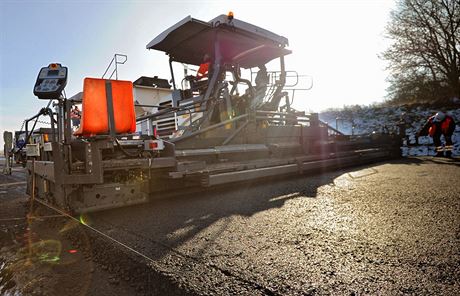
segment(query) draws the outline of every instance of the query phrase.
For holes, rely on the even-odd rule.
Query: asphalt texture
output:
[[[83,217],[84,222],[110,236],[113,240],[103,237],[91,230],[85,230],[83,235],[71,235],[75,246],[90,253],[95,266],[109,274],[111,285],[126,287],[124,294],[141,295],[385,295],[413,294],[418,295],[460,295],[460,162],[451,159],[433,158],[411,158],[314,175],[234,185],[229,187],[165,200],[158,200],[142,205],[90,214]],[[63,223],[59,219],[52,222],[57,230]],[[98,294],[90,290],[88,294]]]
[[[460,290],[460,163],[451,160],[427,158],[404,160],[309,176],[234,186],[230,188],[168,200],[154,202],[150,204],[90,215],[88,219],[94,226],[120,241],[126,243],[151,259],[150,265],[186,291],[195,294],[299,295],[312,294],[426,294],[458,295]]]

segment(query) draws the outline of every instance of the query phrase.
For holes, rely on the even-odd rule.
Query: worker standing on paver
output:
[[[195,91],[199,91],[201,92],[205,90],[208,84],[208,80],[204,78],[208,78],[211,65],[211,59],[209,54],[204,54],[202,62],[198,68],[196,76],[191,75],[184,78],[190,83],[190,88]]]
[[[258,66],[259,70],[255,78],[255,95],[251,104],[251,108],[253,108],[260,107],[263,103],[263,102],[267,89],[270,79],[269,74],[268,76],[266,65],[262,64]]]
[[[452,147],[452,135],[455,129],[455,122],[453,118],[441,111],[430,117],[422,128],[418,135],[419,136],[426,136],[428,135],[432,137],[434,144],[437,148],[441,146],[441,135],[444,135],[445,141],[445,147]],[[436,156],[443,156],[443,152],[438,150]],[[451,158],[451,151],[446,151],[446,156]]]
[[[81,113],[78,107],[79,106],[74,106],[74,108],[72,108],[71,113],[72,126],[75,128],[79,128],[80,124],[81,117]]]
[[[205,54],[203,58],[203,60],[199,67],[198,72],[197,70],[196,80],[200,80],[208,76],[209,69],[211,60],[209,55],[207,54]]]

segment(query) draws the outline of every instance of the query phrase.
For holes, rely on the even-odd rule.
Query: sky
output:
[[[42,1],[0,0],[0,117],[1,147],[3,147],[3,130],[19,130],[24,119],[32,116],[48,103],[33,96],[32,89],[40,68],[56,61],[69,68],[69,76],[66,92],[69,97],[81,91],[84,77],[101,77],[114,54],[118,53],[128,55],[127,63],[119,67],[119,78],[133,81],[142,76],[155,76],[169,78],[168,58],[164,53],[146,50],[146,44],[163,31],[188,15],[207,22],[220,14],[233,10],[235,18],[248,22],[289,38],[289,48],[294,52],[286,58],[286,69],[296,71],[301,75],[308,75],[313,80],[313,88],[308,91],[296,92],[294,106],[298,110],[318,112],[327,108],[356,104],[369,104],[383,101],[386,95],[387,81],[386,63],[378,56],[389,44],[384,31],[396,2],[389,0],[329,0],[309,1],[280,0],[210,1],[175,0],[165,1],[97,1]]]

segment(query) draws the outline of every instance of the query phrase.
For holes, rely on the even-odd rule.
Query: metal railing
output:
[[[292,105],[295,98],[296,92],[304,91],[308,91],[312,89],[313,85],[313,80],[312,76],[308,75],[299,75],[297,71],[287,70],[289,71],[285,71],[285,75],[284,78],[286,82],[283,88],[283,91],[288,92],[290,99],[290,105]],[[269,101],[274,93],[277,86],[277,82],[283,77],[281,77],[282,71],[266,71],[269,78],[269,81],[267,85],[267,91],[265,95],[265,101]],[[254,81],[254,77],[256,76],[257,72],[251,70],[250,75],[252,81]],[[298,86],[300,82],[301,86]]]
[[[321,125],[327,127],[329,136],[330,135],[333,135],[344,136],[344,133],[339,130],[337,129],[339,128],[335,128],[328,124],[330,123],[319,120],[320,124]]]
[[[112,79],[112,78],[115,73],[115,79],[118,80],[118,65],[125,64],[127,60],[127,55],[121,54],[115,54],[102,76],[103,79],[108,72],[112,65],[114,65],[113,68],[113,69],[108,79]]]

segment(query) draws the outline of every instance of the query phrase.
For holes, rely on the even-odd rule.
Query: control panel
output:
[[[36,81],[33,92],[39,99],[58,99],[60,96],[67,83],[67,77],[68,71],[67,67],[63,67],[60,63],[53,63],[45,67],[41,68]]]

